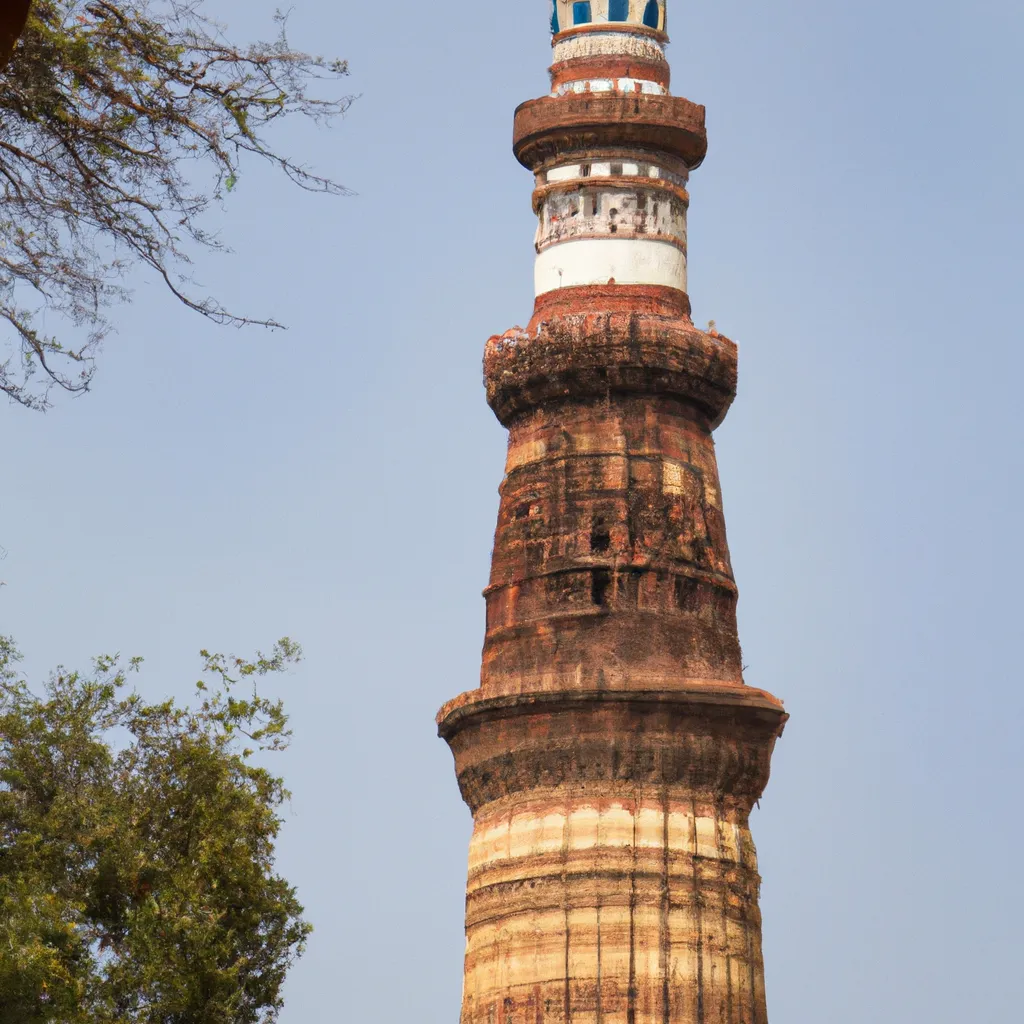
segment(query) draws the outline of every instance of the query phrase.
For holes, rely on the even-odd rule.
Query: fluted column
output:
[[[676,694],[576,693],[454,702],[444,709],[442,729],[455,754],[462,794],[474,812],[467,890],[465,975],[462,1024],[512,1023],[583,1024],[618,1021],[644,1024],[766,1021],[758,903],[759,877],[747,820],[751,805],[763,788],[780,717],[777,702],[759,690],[722,688]]]

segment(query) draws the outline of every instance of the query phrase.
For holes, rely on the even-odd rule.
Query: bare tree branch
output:
[[[26,407],[46,409],[52,387],[75,393],[89,389],[97,346],[112,327],[106,310],[131,298],[121,280],[133,266],[148,265],[184,305],[218,323],[281,325],[226,309],[212,297],[192,294],[185,272],[193,249],[224,250],[224,244],[200,225],[207,207],[233,189],[247,154],[272,164],[303,189],[341,196],[349,191],[275,149],[265,132],[281,116],[300,115],[316,124],[328,124],[347,110],[352,97],[322,98],[311,90],[347,75],[347,63],[294,51],[287,40],[285,15],[277,14],[277,38],[241,48],[227,41],[223,28],[203,13],[203,0],[35,0],[25,31],[0,80],[0,324],[8,325],[9,355],[0,361],[0,392]],[[73,349],[36,326],[42,310],[54,312],[85,332],[83,343]],[[195,183],[197,166],[208,171],[206,188]]]

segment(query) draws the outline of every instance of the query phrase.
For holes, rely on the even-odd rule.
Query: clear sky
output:
[[[237,253],[201,262],[196,274],[228,304],[285,321],[288,332],[219,329],[180,309],[145,276],[103,356],[94,391],[43,416],[2,406],[4,485],[0,498],[0,629],[18,637],[33,672],[112,649],[147,657],[143,686],[152,696],[189,690],[202,646],[247,653],[287,633],[305,645],[306,661],[279,686],[293,715],[295,747],[278,762],[293,791],[279,864],[297,884],[317,931],[290,982],[283,1024],[457,1021],[461,982],[463,886],[470,821],[432,717],[442,701],[476,684],[504,435],[483,400],[480,363],[486,336],[527,320],[532,306],[531,178],[510,155],[513,106],[546,91],[547,3],[330,3],[294,0],[292,43],[350,59],[357,104],[333,132],[285,127],[280,140],[359,193],[343,200],[301,194],[264,169],[245,172],[215,222]],[[1023,698],[1021,680],[1022,289],[1024,8],[1012,2],[669,2],[673,91],[708,106],[709,156],[690,181],[690,290],[697,322],[710,320],[740,344],[740,395],[717,437],[748,681],[784,697],[792,718],[776,750],[772,781],[752,823],[760,853],[768,1009],[776,1024],[1001,1021],[1020,1019]],[[207,0],[238,37],[269,33],[274,0]]]

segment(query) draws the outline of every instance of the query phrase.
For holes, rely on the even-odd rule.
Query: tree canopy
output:
[[[128,675],[139,663],[99,657],[88,674],[57,670],[37,693],[17,672],[17,653],[9,640],[0,639],[0,1020],[7,1024],[261,1024],[276,1020],[285,972],[301,951],[309,930],[294,889],[274,871],[274,844],[281,822],[278,809],[288,795],[280,779],[255,760],[286,747],[290,735],[282,704],[259,695],[254,683],[298,660],[299,647],[287,639],[252,661],[202,652],[204,674],[194,707],[146,700],[128,687]]]
[[[112,326],[109,308],[130,298],[124,275],[139,265],[150,268],[185,305],[218,323],[280,325],[245,312],[225,309],[214,297],[197,293],[187,274],[195,250],[225,249],[202,215],[236,185],[244,158],[268,161],[302,189],[337,194],[347,191],[332,179],[317,175],[271,145],[269,127],[290,114],[322,124],[345,112],[352,98],[320,94],[348,72],[346,62],[295,51],[287,40],[285,16],[278,14],[275,39],[239,47],[204,12],[204,0],[34,0],[24,32],[0,77],[0,324],[6,325],[6,353],[0,348],[0,392],[29,407],[46,408],[53,386],[73,392],[89,389],[96,347]],[[39,316],[45,310],[56,314],[71,340]]]

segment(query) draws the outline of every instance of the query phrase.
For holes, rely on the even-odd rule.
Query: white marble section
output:
[[[625,32],[587,32],[554,42],[552,56],[553,64],[572,59],[611,55],[624,55],[654,61],[665,61],[664,49],[660,41],[649,36]]]
[[[602,238],[567,241],[544,250],[537,257],[535,264],[535,294],[539,295],[561,287],[608,284],[612,279],[617,284],[661,285],[686,291],[686,255],[680,248],[672,243],[647,239],[624,239]]]
[[[676,194],[656,189],[614,188],[609,179],[603,179],[606,183],[602,189],[596,181],[592,187],[569,192],[558,190],[546,196],[539,209],[535,246],[538,252],[548,247],[579,237],[608,236],[646,236],[661,240],[672,240],[685,251],[687,230],[685,204]]]
[[[552,92],[552,96],[562,96],[571,92],[578,94],[588,92],[592,93],[605,92],[638,93],[653,95],[668,95],[665,87],[656,82],[631,78],[621,78],[617,79],[600,79],[582,80],[563,82]]]
[[[614,175],[637,176],[667,181],[685,188],[688,180],[686,175],[677,173],[644,160],[629,160],[613,161],[609,159],[561,165],[538,173],[538,183],[564,181],[585,178],[599,178]]]

